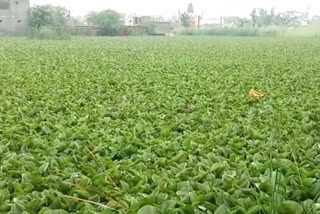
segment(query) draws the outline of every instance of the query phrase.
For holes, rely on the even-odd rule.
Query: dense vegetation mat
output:
[[[34,41],[23,39],[0,39],[0,213],[20,214],[111,213],[168,214],[172,213],[257,214],[308,214],[319,213],[320,191],[320,40],[284,40],[252,38],[211,38],[207,37],[179,38],[143,38],[113,38],[77,39],[70,41]],[[250,98],[247,93],[251,90],[260,91],[264,96],[259,99]]]

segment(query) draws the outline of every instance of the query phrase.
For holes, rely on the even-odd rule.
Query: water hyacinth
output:
[[[161,213],[268,214],[279,213],[288,214],[319,213],[320,179],[319,133],[320,127],[320,40],[302,39],[185,37],[173,38],[80,38],[68,41],[41,41],[21,39],[0,39],[0,213],[22,214],[85,213],[135,213],[144,214]],[[259,99],[251,99],[248,93],[251,89],[256,89],[266,95]]]

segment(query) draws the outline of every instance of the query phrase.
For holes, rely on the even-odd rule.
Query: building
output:
[[[206,28],[222,27],[226,26],[224,24],[224,18],[222,17],[219,18],[207,18],[202,20],[201,27]]]
[[[145,25],[151,22],[152,22],[152,17],[150,16],[128,16],[130,17],[126,17],[125,22],[126,25],[129,26]]]
[[[29,2],[29,0],[0,0],[0,35],[23,35],[27,33],[28,27]]]
[[[139,33],[143,27],[146,31],[149,26],[153,26],[154,30],[154,35],[167,35],[170,33],[171,29],[171,23],[169,22],[163,21],[161,17],[141,16],[129,16],[125,18],[125,24],[127,29],[129,29],[134,32],[136,28]]]
[[[190,18],[189,19],[189,26],[193,28],[197,27],[197,18],[198,18],[195,13],[193,4],[190,2],[188,6],[187,13]]]

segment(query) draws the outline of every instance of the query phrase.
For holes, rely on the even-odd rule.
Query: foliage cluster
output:
[[[93,25],[97,26],[102,27],[105,29],[105,35],[110,35],[112,36],[117,35],[121,28],[124,24],[123,15],[113,10],[108,9],[100,12],[92,12],[87,15],[86,20],[88,25]]]
[[[62,28],[56,28],[58,29],[46,27],[42,27],[38,29],[31,29],[28,34],[28,38],[30,39],[49,40],[70,40],[71,38],[71,34],[70,30]]]
[[[30,25],[32,28],[39,29],[45,27],[63,27],[67,25],[71,20],[70,12],[65,8],[64,7],[48,5],[44,5],[40,6],[35,6],[30,9]]]
[[[244,37],[242,36],[249,37],[257,36],[262,37],[277,37],[285,35],[285,32],[287,32],[287,29],[281,27],[271,26],[269,27],[262,27],[258,28],[248,27],[227,27],[223,28],[219,27],[205,28],[198,29],[184,28],[177,29],[177,34],[179,35],[183,35],[212,36],[238,36]]]
[[[115,11],[110,9],[99,12],[91,12],[86,16],[84,21],[80,20],[81,19],[75,17],[71,17],[70,12],[64,7],[49,5],[44,5],[40,6],[35,6],[30,9],[30,20],[31,34],[33,38],[41,37],[45,34],[47,39],[52,37],[57,38],[63,38],[60,34],[66,35],[68,32],[62,29],[67,26],[82,25],[86,24],[93,25],[104,28],[104,35],[109,35],[113,36],[118,34],[121,28],[124,24],[123,15]],[[60,28],[60,30],[51,29],[49,28]],[[148,29],[153,29],[149,27]],[[50,35],[49,37],[46,35]]]
[[[231,38],[193,37],[165,38],[136,37],[130,38],[81,39],[70,41],[47,41],[0,38],[0,214],[55,214],[78,213],[95,214],[99,213],[162,214],[319,214],[320,194],[320,106],[320,41],[311,39]],[[252,100],[247,96],[250,89],[261,91],[265,96],[258,100]]]

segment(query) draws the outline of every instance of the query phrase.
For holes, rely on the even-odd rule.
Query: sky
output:
[[[195,9],[195,13],[201,14],[203,13],[204,18],[215,18],[223,16],[237,16],[244,17],[249,15],[253,8],[264,8],[268,9],[275,7],[277,12],[292,10],[307,11],[308,7],[310,8],[310,15],[320,15],[320,0],[30,0],[31,5],[36,5],[50,4],[63,6],[69,9],[73,16],[82,16],[91,11],[100,11],[104,9],[112,9],[128,15],[147,15],[162,16],[168,18],[173,16],[177,16],[179,10],[182,12],[186,10],[189,3],[192,2]]]

